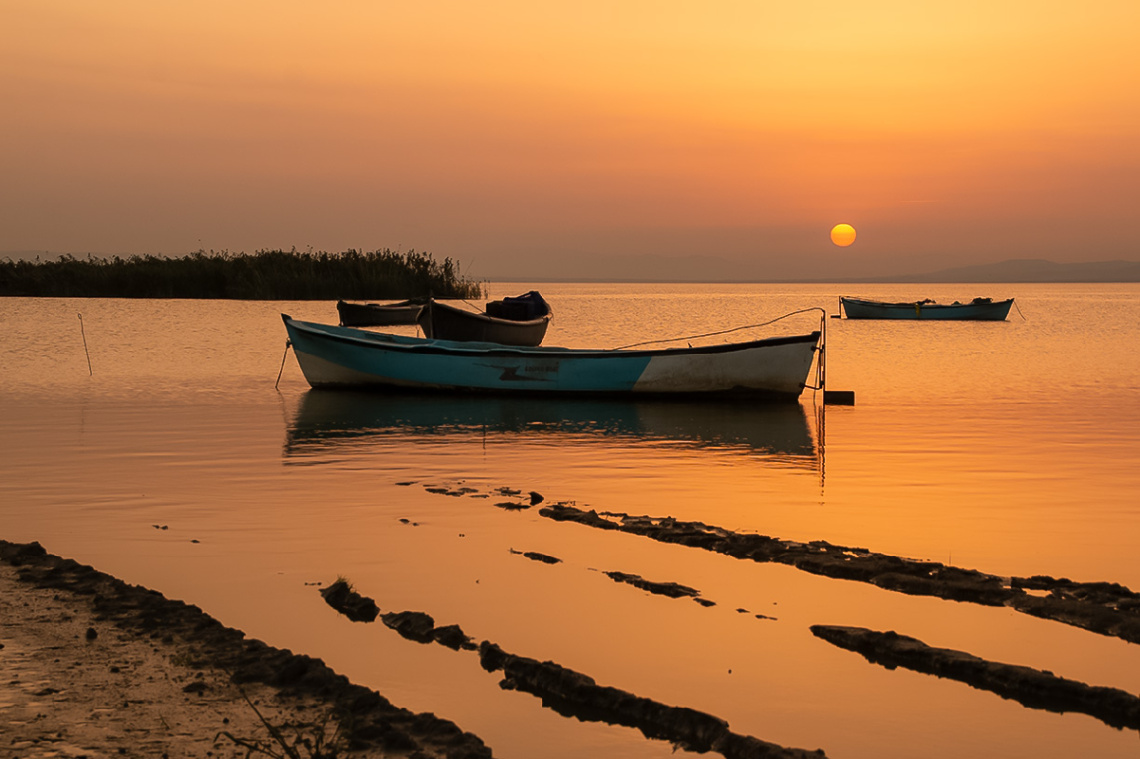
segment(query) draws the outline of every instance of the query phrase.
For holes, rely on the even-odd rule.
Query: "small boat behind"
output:
[[[488,302],[484,313],[458,308],[430,298],[416,320],[426,337],[451,341],[496,343],[504,345],[535,347],[541,344],[553,314],[552,308],[536,290],[522,295]]]
[[[304,376],[312,387],[358,387],[374,389],[458,393],[557,396],[719,397],[724,396],[793,401],[803,392],[821,339],[821,331],[745,342],[660,350],[628,349],[603,350],[513,346],[484,342],[458,342],[398,335],[299,321],[282,314],[290,342]]]
[[[966,303],[956,302],[949,304],[941,304],[929,299],[915,302],[883,302],[843,296],[839,302],[847,319],[939,320],[992,321],[1001,321],[1006,320],[1014,299],[995,301],[989,298],[976,298]]]
[[[386,304],[374,303],[352,303],[340,300],[336,303],[341,325],[353,327],[414,325],[427,299],[421,298]]]

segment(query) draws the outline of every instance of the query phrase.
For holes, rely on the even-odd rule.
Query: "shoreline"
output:
[[[200,609],[47,552],[39,543],[18,544],[0,540],[0,660],[8,676],[0,684],[0,711],[6,726],[0,756],[100,756],[145,754],[157,757],[246,757],[251,744],[281,750],[265,723],[281,730],[285,740],[336,741],[344,757],[416,757],[420,759],[484,759],[493,753],[478,737],[431,713],[417,714],[394,705],[377,692],[352,683],[317,659],[266,645],[218,622]]]

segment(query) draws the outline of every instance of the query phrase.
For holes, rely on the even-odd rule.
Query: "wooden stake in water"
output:
[[[85,336],[85,332],[82,320],[81,312],[78,316],[80,322],[81,328],[81,334],[83,338],[85,353],[87,360],[89,368],[89,376],[93,376],[89,353],[87,345]]]

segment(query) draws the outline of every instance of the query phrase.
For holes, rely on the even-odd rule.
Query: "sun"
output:
[[[844,223],[835,225],[831,230],[830,237],[832,242],[836,245],[842,247],[846,247],[852,244],[856,238],[856,231],[851,225]]]

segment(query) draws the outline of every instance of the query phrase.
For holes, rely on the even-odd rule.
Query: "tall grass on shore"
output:
[[[150,255],[103,259],[90,256],[83,260],[67,254],[54,261],[0,261],[0,296],[164,298],[277,300],[388,300],[430,295],[440,298],[480,298],[484,286],[463,277],[451,257],[439,262],[426,252],[397,252],[387,249],[365,252],[353,249],[340,253],[265,250],[249,255],[199,251],[181,258],[166,258]]]

